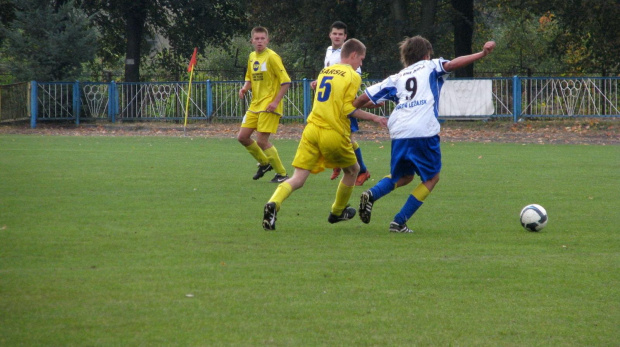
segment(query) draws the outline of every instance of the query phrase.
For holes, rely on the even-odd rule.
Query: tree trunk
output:
[[[403,10],[403,5],[402,0],[391,0],[390,8],[392,16],[392,20],[393,34],[395,41],[398,42],[402,41],[406,35],[404,33],[407,28],[405,14]]]
[[[145,5],[144,7],[139,3],[127,9],[126,16],[126,35],[127,41],[125,67],[125,82],[140,82],[140,68],[141,46],[146,18]]]
[[[140,68],[141,46],[144,26],[146,21],[146,13],[141,0],[127,7],[125,12],[126,22],[126,36],[127,40],[125,66],[125,82],[140,82]],[[126,86],[123,91],[121,106],[121,118],[133,118],[141,116],[141,107],[142,99],[139,91],[136,86]]]
[[[472,54],[472,44],[474,24],[473,0],[451,0],[454,11],[454,41],[455,57]],[[455,77],[473,77],[474,66],[471,64],[455,71]]]
[[[427,39],[430,43],[434,45],[436,40],[435,22],[437,10],[437,4],[438,0],[422,0],[422,5],[421,22],[419,26],[419,31],[420,35]]]

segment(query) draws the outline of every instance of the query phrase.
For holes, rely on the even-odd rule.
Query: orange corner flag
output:
[[[188,72],[192,72],[195,66],[197,61],[196,62],[197,56],[197,48],[198,47],[194,48],[193,54],[189,63],[188,68]]]

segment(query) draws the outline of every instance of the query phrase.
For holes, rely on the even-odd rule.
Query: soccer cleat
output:
[[[272,180],[269,182],[276,183],[281,183],[287,180],[290,177],[287,175],[283,175],[285,176],[276,173],[276,174]]]
[[[335,215],[331,212],[328,218],[328,222],[332,224],[342,221],[344,221],[349,220],[355,216],[356,212],[354,208],[347,206],[343,211],[340,216]]]
[[[333,168],[333,170],[332,174],[330,178],[332,180],[336,179],[340,174],[341,170],[341,168]]]
[[[264,207],[263,228],[265,230],[275,230],[275,225],[277,212],[276,209],[276,203],[274,202],[268,202]]]
[[[401,233],[411,233],[414,231],[410,229],[409,229],[406,224],[399,224],[396,222],[391,222],[390,225],[389,230],[390,232]]]
[[[359,173],[356,179],[355,185],[358,186],[362,186],[364,182],[368,180],[371,176],[369,171],[365,171],[367,172]]]
[[[260,165],[260,162],[258,165],[258,169],[257,173],[253,176],[253,180],[257,180],[264,176],[265,173],[273,169],[273,167],[269,163],[265,165]]]
[[[370,222],[372,209],[373,205],[372,194],[369,189],[368,191],[363,192],[360,198],[359,214],[360,218],[363,222],[367,224]]]

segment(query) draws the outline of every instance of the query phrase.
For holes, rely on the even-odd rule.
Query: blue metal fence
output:
[[[111,83],[79,82],[41,82],[31,81],[29,90],[29,116],[33,129],[40,121],[67,120],[75,122],[101,120],[112,122],[130,120],[181,121],[187,116],[189,121],[206,120],[217,122],[240,122],[251,100],[251,92],[243,99],[239,99],[238,92],[244,81],[211,81],[193,82],[187,110],[188,82]],[[492,111],[484,114],[462,114],[470,118],[506,118],[515,122],[523,118],[558,117],[620,117],[619,77],[600,78],[596,77],[562,78],[540,77],[535,78],[515,76],[511,78],[495,78],[473,79],[471,81],[491,81],[490,95],[485,96],[492,104]],[[293,81],[284,99],[283,122],[304,122],[311,110],[313,99],[313,92],[310,87],[310,79]],[[389,103],[381,108],[370,110],[377,114],[388,116],[395,106]],[[20,117],[9,117],[1,107],[0,119],[19,119]],[[364,79],[362,89],[378,81]],[[455,116],[443,116],[439,118],[450,118]]]
[[[21,121],[29,119],[29,83],[20,83],[5,85],[0,85],[0,122],[8,122]]]

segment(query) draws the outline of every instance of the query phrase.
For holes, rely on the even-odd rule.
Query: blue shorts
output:
[[[391,143],[391,173],[392,179],[396,181],[402,177],[416,174],[420,176],[423,183],[431,179],[441,171],[441,162],[440,139],[439,135],[434,136],[427,138],[393,139]]]
[[[357,118],[353,117],[349,117],[350,121],[350,128],[352,133],[357,132],[359,129]]]

